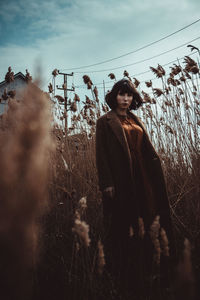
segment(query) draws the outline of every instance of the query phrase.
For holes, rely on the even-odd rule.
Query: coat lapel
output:
[[[129,114],[135,121],[143,130],[144,131],[145,141],[146,141],[148,145],[148,149],[150,149],[153,158],[159,158],[159,157],[150,139],[145,126],[143,122],[134,114],[131,112],[129,112]]]
[[[131,167],[132,165],[131,161],[131,156],[127,140],[123,127],[121,125],[120,121],[117,116],[115,112],[112,110],[107,113],[107,118],[108,122],[114,133],[118,139],[124,150],[126,154],[130,164]]]
[[[124,150],[126,154],[131,166],[132,166],[131,161],[131,156],[127,140],[123,127],[121,125],[120,121],[117,116],[115,112],[115,111],[112,110],[107,113],[107,119],[110,126],[118,139]],[[148,146],[151,152],[153,157],[158,157],[157,153],[150,140],[147,132],[145,127],[143,123],[136,115],[129,111],[128,113],[130,117],[132,117],[137,124],[142,128],[144,132],[145,138],[148,144]]]

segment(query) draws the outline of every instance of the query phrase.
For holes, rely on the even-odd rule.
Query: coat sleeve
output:
[[[109,164],[109,160],[108,156],[106,139],[105,130],[105,126],[102,121],[103,120],[99,119],[96,124],[96,165],[98,174],[99,184],[99,188],[102,192],[106,187],[113,186],[115,186],[114,185]]]

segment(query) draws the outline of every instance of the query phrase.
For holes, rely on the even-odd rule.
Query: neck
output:
[[[116,107],[115,112],[119,115],[127,116],[127,109],[124,109],[117,108]]]

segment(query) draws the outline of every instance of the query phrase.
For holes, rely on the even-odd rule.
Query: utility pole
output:
[[[56,85],[56,88],[60,90],[64,90],[64,111],[65,127],[65,135],[67,135],[68,125],[67,118],[68,120],[67,111],[67,107],[68,103],[67,102],[68,100],[67,95],[67,91],[75,91],[74,85],[71,89],[68,89],[67,86],[67,76],[73,76],[74,73],[73,72],[69,74],[65,73],[63,73],[58,70],[58,74],[64,76],[64,85],[63,83],[62,88],[58,87],[58,85]]]

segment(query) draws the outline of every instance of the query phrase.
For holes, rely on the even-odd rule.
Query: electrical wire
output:
[[[71,70],[83,69],[89,67],[95,66],[109,62],[129,55],[140,51],[155,44],[168,38],[178,33],[195,24],[200,21],[200,19],[197,19],[197,20],[193,22],[186,26],[185,26],[178,30],[172,33],[157,40],[148,44],[137,49],[119,56],[106,60],[96,63],[88,65],[78,67],[74,67],[62,69],[60,69],[60,71]]]
[[[148,58],[138,61],[137,61],[133,63],[121,66],[109,68],[110,69],[99,70],[85,71],[75,72],[76,74],[91,73],[108,72],[119,69],[124,68],[130,66],[136,65],[150,60],[156,58],[173,51],[178,49],[182,47],[199,39],[200,39],[200,37],[198,37],[194,39],[183,44],[176,47],[163,52]]]
[[[133,77],[134,77],[149,73],[153,72],[150,70],[147,71],[141,72],[136,74],[130,75],[128,76]],[[177,59],[161,65],[164,67],[175,62],[177,62],[178,59],[180,60],[185,58],[185,56],[179,58],[177,58]],[[75,86],[75,88],[80,88],[85,87],[85,84],[83,84]],[[197,51],[196,51],[192,53],[187,55],[187,56],[191,56],[199,52]],[[109,83],[113,83],[113,80],[109,80],[111,81],[107,81],[103,82],[106,84]],[[95,85],[93,86],[103,85],[103,83],[96,83],[92,85]],[[155,77],[154,79],[156,79]],[[147,81],[146,79],[145,81]]]

